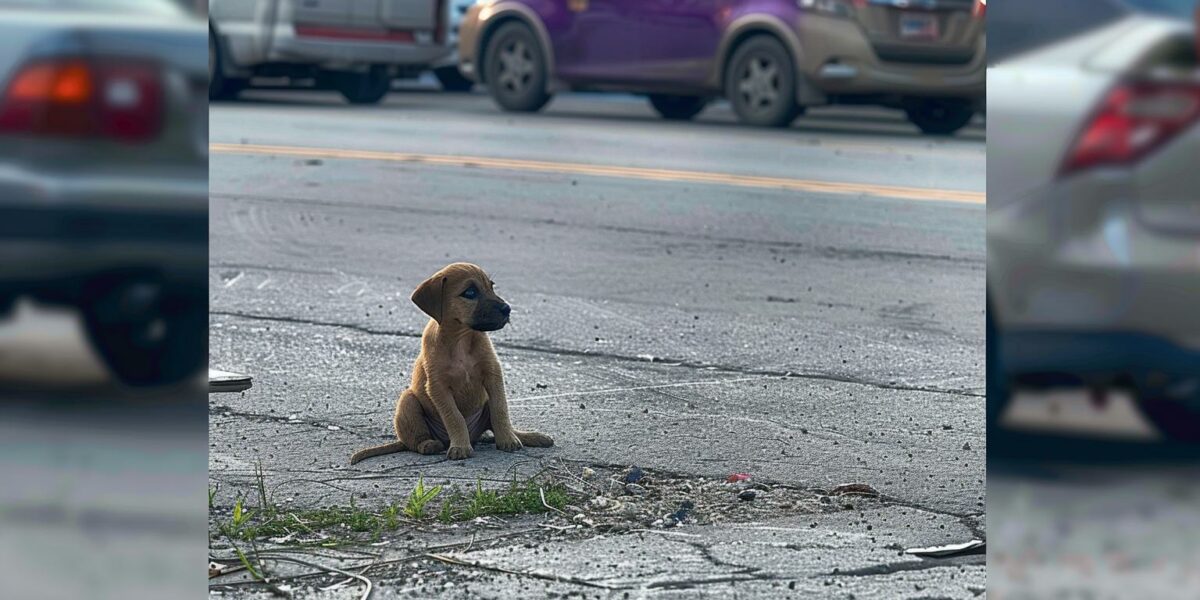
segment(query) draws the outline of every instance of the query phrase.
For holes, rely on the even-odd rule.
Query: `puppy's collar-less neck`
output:
[[[486,336],[486,332],[481,332],[462,325],[455,327],[447,327],[433,319],[432,323],[434,328],[432,332],[438,341],[437,347],[452,351],[459,343],[466,342],[472,345],[478,341],[478,336]]]

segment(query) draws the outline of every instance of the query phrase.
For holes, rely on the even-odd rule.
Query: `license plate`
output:
[[[900,37],[907,39],[936,39],[939,37],[938,26],[938,22],[935,15],[920,13],[902,13],[899,20],[900,32]]]

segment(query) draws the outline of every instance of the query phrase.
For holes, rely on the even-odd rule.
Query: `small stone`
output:
[[[968,441],[966,444],[965,442],[962,448],[964,451],[968,451],[971,450],[971,446],[970,445]]]
[[[632,466],[625,472],[624,479],[625,483],[636,483],[644,477],[644,472],[638,466]]]
[[[589,479],[594,476],[595,472],[592,468],[587,467],[583,467],[581,473],[582,479]]]
[[[757,495],[757,491],[751,488],[743,490],[737,495],[738,499],[742,501],[751,501],[755,499]]]
[[[823,504],[830,504],[832,503],[832,499],[828,496],[820,496],[819,498],[819,502]]]

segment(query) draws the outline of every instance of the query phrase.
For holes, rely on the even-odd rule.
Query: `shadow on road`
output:
[[[943,137],[925,136],[910,125],[900,111],[888,111],[874,107],[838,107],[834,113],[825,108],[816,108],[799,117],[790,128],[781,130],[760,128],[756,130],[736,122],[726,103],[718,100],[693,121],[683,122],[660,119],[640,97],[618,94],[562,94],[543,111],[535,115],[508,114],[525,118],[545,119],[549,122],[582,120],[620,122],[653,122],[665,127],[753,130],[765,135],[799,131],[811,134],[835,134],[843,136],[869,137],[882,135],[934,142],[959,141],[983,142],[986,130],[983,120],[978,119],[956,135]],[[484,92],[453,93],[432,89],[408,87],[394,90],[384,103],[374,108],[451,110],[463,113],[495,116],[504,113],[494,106]],[[271,105],[353,110],[372,109],[348,105],[337,92],[302,88],[262,87],[243,94],[235,101],[213,101],[214,105]],[[564,97],[575,106],[584,101],[588,108],[562,106]],[[636,103],[644,114],[631,114],[629,106]],[[444,102],[448,96],[460,104],[448,105]]]

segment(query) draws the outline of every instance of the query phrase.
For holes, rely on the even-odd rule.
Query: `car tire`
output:
[[[700,113],[708,104],[708,98],[697,96],[688,96],[653,94],[649,98],[649,102],[657,113],[664,119],[684,121],[690,120]]]
[[[462,75],[456,66],[449,66],[436,69],[434,73],[444,91],[451,92],[468,92],[472,89],[474,82]]]
[[[225,76],[223,70],[223,58],[220,46],[210,30],[209,41],[209,83],[208,94],[210,100],[233,100],[247,85],[246,81]]]
[[[187,296],[159,292],[161,296],[147,301],[147,309],[139,310],[136,317],[126,315],[121,303],[127,302],[133,286],[155,286],[147,282],[124,281],[102,287],[93,286],[85,296],[81,309],[87,334],[93,348],[117,379],[129,386],[159,386],[177,383],[199,372],[207,362],[207,308],[205,296],[201,291]]]
[[[375,104],[379,102],[387,95],[391,88],[392,78],[383,67],[374,66],[364,73],[357,73],[345,72],[336,74],[333,79],[335,88],[339,91],[346,100],[352,104]]]
[[[908,119],[925,134],[929,135],[950,136],[968,125],[975,113],[975,108],[972,102],[968,100],[952,98],[922,100],[914,103],[905,109]]]
[[[502,25],[489,40],[485,56],[485,76],[488,89],[495,102],[504,110],[518,112],[534,112],[539,110],[553,97],[547,91],[548,71],[545,53],[533,31],[523,23],[511,22]]]
[[[739,44],[728,62],[725,75],[725,93],[741,123],[750,125],[768,127],[785,127],[791,124],[801,111],[796,101],[796,93],[798,82],[793,60],[787,50],[779,40],[769,35],[757,35]]]
[[[1000,345],[1000,339],[997,333],[992,309],[989,300],[986,307],[985,350],[986,367],[985,372],[986,397],[985,402],[985,430],[989,436],[999,431],[999,421],[1004,414],[1008,406],[1010,398],[1010,392],[1001,358]]]

